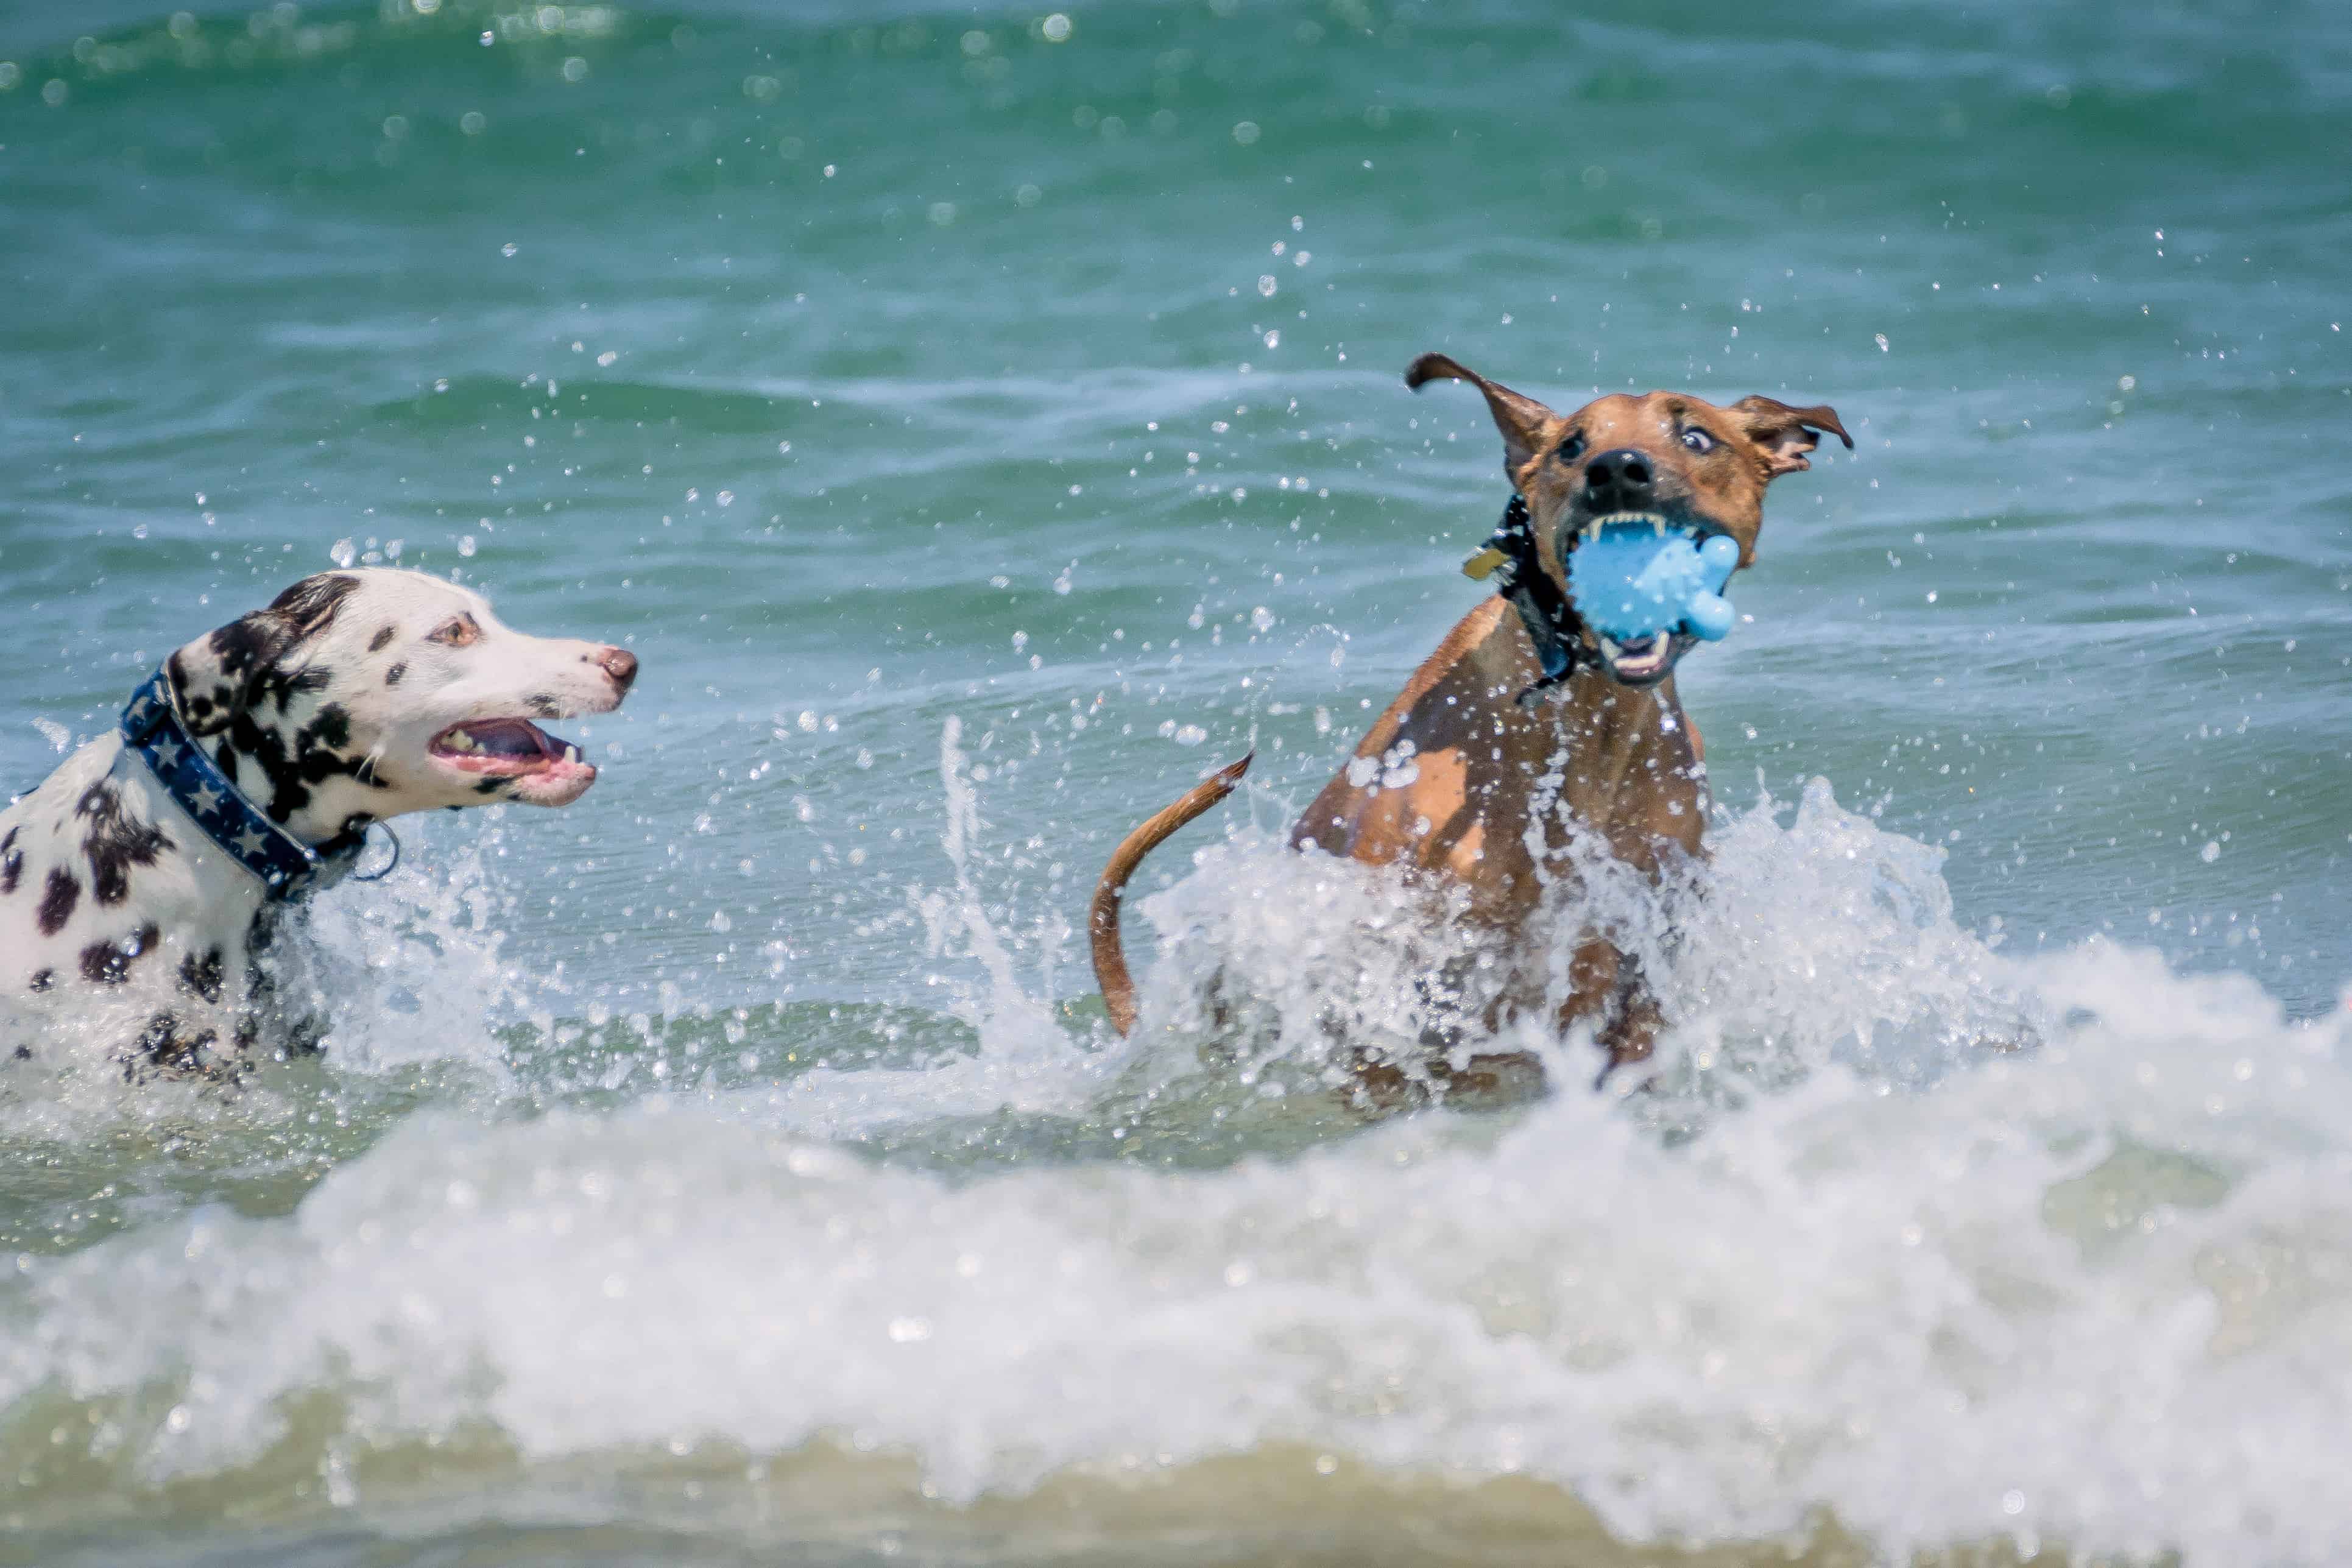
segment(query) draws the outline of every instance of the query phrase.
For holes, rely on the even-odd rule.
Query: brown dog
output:
[[[1543,675],[1530,634],[1509,601],[1496,596],[1463,618],[1356,747],[1357,765],[1334,776],[1292,829],[1291,844],[1467,885],[1469,919],[1507,942],[1524,929],[1567,846],[1570,816],[1621,859],[1655,880],[1670,852],[1697,856],[1707,802],[1700,736],[1680,710],[1671,674],[1696,638],[1680,632],[1617,645],[1569,616],[1565,629],[1579,649],[1570,676],[1543,700],[1519,700]],[[1433,353],[1418,358],[1405,374],[1409,388],[1440,377],[1468,381],[1483,392],[1503,440],[1506,473],[1526,505],[1538,568],[1566,595],[1566,555],[1597,521],[1634,512],[1737,541],[1741,566],[1752,564],[1766,489],[1775,477],[1806,468],[1819,430],[1853,445],[1834,411],[1749,395],[1727,408],[1674,392],[1605,395],[1566,416]],[[1112,1021],[1123,1035],[1135,1021],[1134,991],[1117,925],[1124,884],[1149,851],[1232,790],[1250,763],[1247,757],[1202,783],[1132,833],[1116,850],[1098,884],[1089,918],[1095,968]],[[1593,1018],[1611,1067],[1647,1056],[1660,1023],[1656,1006],[1632,966],[1605,938],[1587,935],[1573,955],[1559,1026]],[[1543,965],[1522,961],[1501,1005],[1517,1012],[1542,996]],[[1459,1072],[1433,1060],[1432,1079],[1467,1088],[1518,1059],[1488,1058]],[[1412,780],[1386,787],[1373,761],[1410,755]]]

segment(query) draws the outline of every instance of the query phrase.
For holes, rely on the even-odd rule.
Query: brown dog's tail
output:
[[[1090,906],[1089,920],[1092,957],[1096,975],[1113,1026],[1123,1037],[1131,1031],[1137,1016],[1134,984],[1124,956],[1118,925],[1125,886],[1136,868],[1155,847],[1231,794],[1254,760],[1254,752],[1198,783],[1180,798],[1133,830],[1115,850],[1100,878]]]

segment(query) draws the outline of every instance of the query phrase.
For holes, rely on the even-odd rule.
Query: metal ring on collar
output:
[[[375,882],[388,877],[400,862],[402,847],[396,835],[387,823],[381,822],[370,823],[362,838],[380,828],[391,844],[392,851],[391,858],[378,870],[363,874],[354,870],[349,879],[361,882]]]

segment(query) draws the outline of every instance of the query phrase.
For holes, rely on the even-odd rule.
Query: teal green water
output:
[[[29,1562],[1649,1562],[1688,1546],[1839,1563],[1958,1543],[2278,1563],[2340,1560],[2352,1276],[2346,988],[2352,976],[2352,484],[2346,472],[2352,17],[2335,5],[1204,5],[1042,11],[385,5],[13,13],[0,23],[0,605],[16,649],[0,700],[0,777],[31,785],[170,648],[341,557],[463,574],[523,628],[629,642],[645,668],[628,708],[583,736],[604,773],[572,809],[421,824],[394,881],[324,900],[316,937],[351,980],[328,1059],[232,1102],[0,1084],[0,1507]],[[1505,499],[1492,429],[1463,388],[1402,389],[1403,363],[1435,347],[1560,406],[1629,386],[1834,404],[1858,441],[1776,486],[1738,628],[1682,667],[1723,810],[1716,886],[1669,985],[1676,1110],[1558,1100],[1368,1130],[1331,1103],[1300,1030],[1204,1055],[1184,1027],[1220,968],[1299,1020],[1410,963],[1267,846],[1475,593],[1454,570]],[[1075,928],[1109,846],[1207,767],[1255,746],[1251,791],[1157,861],[1151,1042],[1107,1041]],[[2022,1010],[2042,1048],[1997,1058],[1980,1046]]]

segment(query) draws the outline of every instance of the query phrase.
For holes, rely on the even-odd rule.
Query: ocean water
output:
[[[87,1563],[2334,1563],[2352,1553],[2352,364],[2346,338],[2352,16],[2337,5],[1187,4],[1019,10],[769,5],[162,6],[116,0],[0,15],[0,780],[31,785],[170,648],[340,559],[463,574],[523,628],[627,642],[645,673],[621,713],[568,728],[605,770],[576,807],[418,821],[392,879],[323,896],[306,942],[341,998],[329,1050],[229,1096],[17,1067],[0,1076],[0,1561]],[[1476,591],[1454,570],[1505,500],[1493,433],[1467,391],[1398,381],[1432,347],[1557,403],[1651,385],[1834,404],[1858,440],[1776,486],[1737,630],[1683,666],[1717,793],[1710,866],[1665,892],[1600,881],[1596,913],[1650,959],[1671,1021],[1654,1088],[1371,1119],[1332,1090],[1324,1022],[1409,1036],[1416,973],[1455,942],[1381,884],[1282,853],[1282,828]],[[1112,844],[1210,766],[1255,747],[1249,787],[1152,861],[1129,922],[1146,1012],[1133,1042],[1108,1035],[1083,955],[1082,903]],[[1521,1039],[1580,1085],[1582,1043]]]

